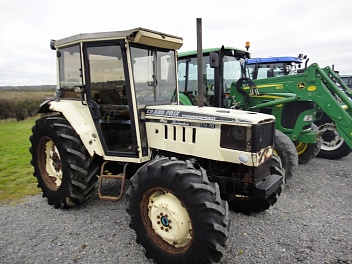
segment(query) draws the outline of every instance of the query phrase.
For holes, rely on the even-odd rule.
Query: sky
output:
[[[352,39],[352,1],[340,0],[218,0],[179,0],[175,1],[161,0],[130,0],[126,1],[114,0],[59,0],[55,1],[41,0],[0,0],[0,86],[42,85],[56,84],[56,63],[55,52],[51,50],[49,44],[51,39],[59,39],[82,33],[117,31],[141,27],[182,37],[184,43],[179,52],[197,49],[196,18],[202,18],[202,48],[226,46],[244,48],[245,42],[250,41],[251,45],[250,50],[252,57],[285,56],[295,56],[305,53],[309,58],[309,63],[317,63],[321,67],[329,66],[343,74],[352,74]]]

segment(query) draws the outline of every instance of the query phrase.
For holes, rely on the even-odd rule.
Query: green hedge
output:
[[[22,99],[18,100],[4,99],[0,98],[0,119],[5,119],[14,118],[19,121],[31,117],[35,116],[39,113],[38,112],[40,105],[43,101],[43,99]]]

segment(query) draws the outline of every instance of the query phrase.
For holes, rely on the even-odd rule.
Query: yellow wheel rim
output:
[[[307,143],[300,142],[296,145],[296,149],[298,154],[299,155],[303,154],[306,150],[308,145]]]

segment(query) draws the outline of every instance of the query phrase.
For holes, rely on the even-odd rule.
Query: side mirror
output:
[[[56,50],[55,46],[56,42],[57,41],[52,39],[50,42],[50,46],[51,50]]]
[[[218,68],[219,66],[219,57],[218,53],[214,52],[213,52],[209,54],[209,63],[211,68]]]

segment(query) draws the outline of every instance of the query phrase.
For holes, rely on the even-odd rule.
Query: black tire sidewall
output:
[[[281,160],[282,164],[282,166],[285,170],[285,175],[286,179],[291,178],[293,175],[298,165],[298,156],[296,148],[294,144],[287,135],[282,132],[278,130],[275,130],[275,150],[279,156]]]
[[[37,122],[37,124],[33,130],[33,136],[31,140],[32,142],[32,147],[34,151],[32,151],[32,161],[34,166],[35,174],[37,178],[39,186],[43,192],[43,196],[47,198],[50,203],[57,201],[64,201],[67,195],[67,191],[70,185],[70,181],[67,176],[67,165],[62,158],[64,150],[61,142],[54,131],[50,128],[50,124],[46,118],[43,118]],[[51,190],[46,184],[44,180],[41,175],[38,163],[38,152],[40,147],[39,144],[42,140],[43,137],[47,137],[53,141],[59,153],[61,159],[62,165],[62,182],[59,188],[55,191]]]
[[[208,236],[212,232],[208,232],[209,228],[209,217],[204,217],[205,213],[204,207],[200,206],[200,203],[204,203],[204,201],[200,201],[199,197],[203,196],[204,200],[207,200],[209,194],[203,193],[201,196],[197,195],[192,195],[192,189],[191,184],[187,184],[184,179],[178,181],[175,170],[168,175],[162,175],[166,177],[160,177],[160,171],[157,169],[150,173],[147,173],[146,167],[142,167],[136,174],[134,177],[139,177],[138,182],[138,187],[130,197],[128,206],[131,217],[131,221],[137,234],[140,245],[141,244],[145,247],[147,254],[153,257],[159,263],[190,263],[190,259],[194,263],[202,263],[203,256],[209,254],[205,252]],[[154,187],[157,186],[168,190],[178,199],[179,199],[186,209],[192,223],[193,237],[192,243],[185,253],[177,255],[169,253],[163,250],[150,239],[148,237],[148,233],[141,219],[142,217],[140,205],[144,195],[149,189]],[[200,176],[192,177],[192,172],[190,172],[190,177],[196,180]],[[183,169],[181,165],[179,169]]]

